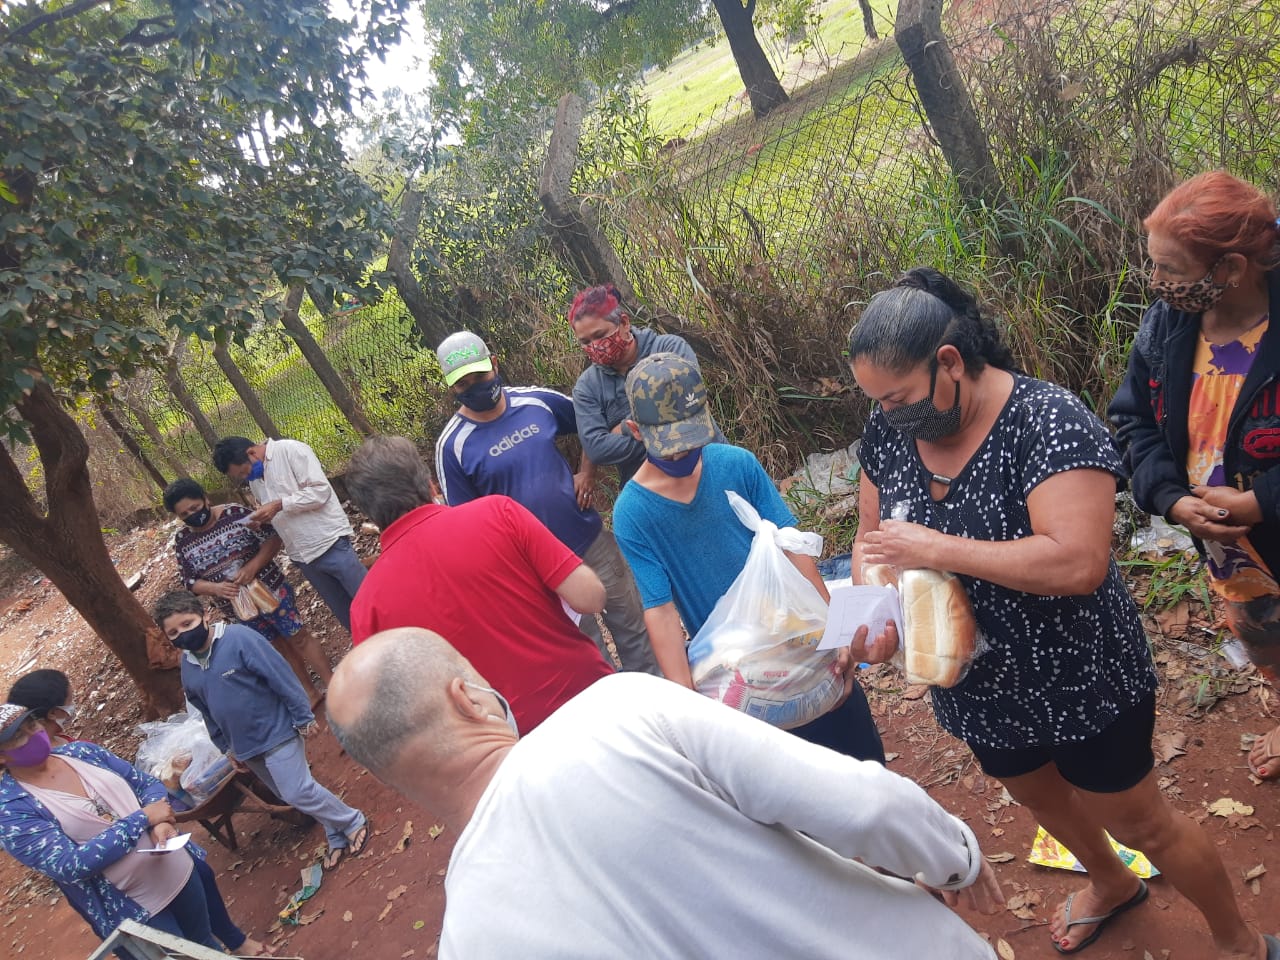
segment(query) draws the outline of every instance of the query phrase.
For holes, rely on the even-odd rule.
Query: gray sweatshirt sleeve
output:
[[[607,423],[604,413],[604,398],[600,396],[597,383],[587,381],[591,371],[587,371],[576,383],[573,392],[573,400],[580,440],[587,457],[597,465],[617,465],[634,457],[644,448],[628,433],[610,433],[611,425]]]
[[[260,643],[246,643],[242,645],[241,654],[245,667],[263,677],[272,691],[278,695],[286,708],[294,728],[302,728],[311,722],[314,718],[307,695],[297,678],[280,653],[265,640]]]

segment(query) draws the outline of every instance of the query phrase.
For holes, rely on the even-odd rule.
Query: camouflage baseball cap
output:
[[[33,711],[24,706],[10,703],[0,704],[0,744],[16,738],[23,724]]]
[[[625,387],[633,420],[637,423],[648,455],[660,459],[667,459],[680,453],[703,447],[715,440],[715,427],[707,408],[707,394],[700,372],[695,364],[673,353],[655,353],[641,360],[628,374]]]
[[[462,331],[449,336],[437,347],[437,358],[447,386],[451,386],[463,377],[475,372],[491,372],[493,367],[490,351],[482,339],[473,333]]]

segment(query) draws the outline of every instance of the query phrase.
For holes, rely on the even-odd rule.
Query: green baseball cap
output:
[[[448,336],[437,348],[437,357],[446,385],[450,386],[469,374],[476,372],[489,372],[494,369],[489,349],[482,339],[473,333],[462,331]]]
[[[706,390],[698,366],[674,353],[657,353],[640,360],[627,376],[625,388],[631,411],[631,417],[638,425],[642,440],[649,455],[659,459],[668,459],[680,453],[703,447],[715,440],[715,427],[707,407]]]

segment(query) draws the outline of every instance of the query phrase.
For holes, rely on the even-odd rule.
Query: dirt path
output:
[[[317,827],[305,832],[258,815],[241,818],[239,851],[225,850],[194,825],[195,838],[206,847],[233,916],[248,931],[280,945],[280,953],[314,960],[423,958],[435,956],[443,908],[443,877],[454,838],[448,830],[433,839],[431,813],[415,809],[349,761],[326,731],[308,747],[317,777],[372,816],[376,835],[364,855],[341,866],[302,909],[305,926],[276,927],[276,914],[299,884],[299,870],[315,860],[325,840]],[[1156,744],[1170,759],[1159,766],[1162,787],[1178,809],[1202,821],[1224,857],[1248,918],[1280,931],[1280,847],[1273,842],[1280,822],[1280,787],[1251,783],[1240,738],[1266,730],[1276,698],[1253,676],[1232,671],[1221,658],[1202,649],[1208,619],[1179,606],[1150,623],[1164,680]],[[868,670],[865,681],[895,771],[921,782],[937,800],[973,826],[989,855],[1012,855],[996,869],[1013,901],[1010,910],[993,918],[969,916],[973,925],[1019,960],[1055,958],[1045,928],[1053,908],[1083,877],[1025,863],[1036,826],[1025,809],[1004,800],[1000,785],[983,777],[964,747],[937,728],[923,689],[906,687],[891,667]],[[129,682],[79,618],[44,579],[0,555],[0,689],[37,666],[56,666],[72,675],[84,719],[76,732],[131,759],[136,749],[135,725],[142,720]],[[51,884],[0,854],[0,888],[6,904],[0,919],[0,954],[25,960],[83,960],[98,942]],[[1155,880],[1150,904],[1118,920],[1087,954],[1095,960],[1211,960],[1210,940],[1197,914],[1163,880]],[[145,604],[176,584],[166,543],[173,527],[153,526],[109,538],[112,554],[122,573],[144,572],[140,594]],[[347,650],[347,637],[306,586],[299,594],[300,609],[335,661]],[[1224,797],[1255,807],[1253,814],[1225,818],[1209,814],[1207,806]],[[1242,876],[1261,864],[1270,871],[1250,885]],[[1221,699],[1196,705],[1195,694],[1221,694]],[[412,824],[409,844],[400,843]]]

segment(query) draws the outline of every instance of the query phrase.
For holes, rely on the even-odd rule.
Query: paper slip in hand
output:
[[[898,591],[891,587],[851,584],[830,589],[831,599],[826,626],[817,650],[825,650],[848,646],[859,626],[868,626],[867,641],[872,641],[885,630],[886,625],[891,621],[900,626],[902,622],[902,613]]]
[[[186,845],[190,838],[190,833],[176,835],[163,843],[149,849],[144,849],[136,850],[136,852],[146,854],[163,854],[172,852],[180,849]]]

